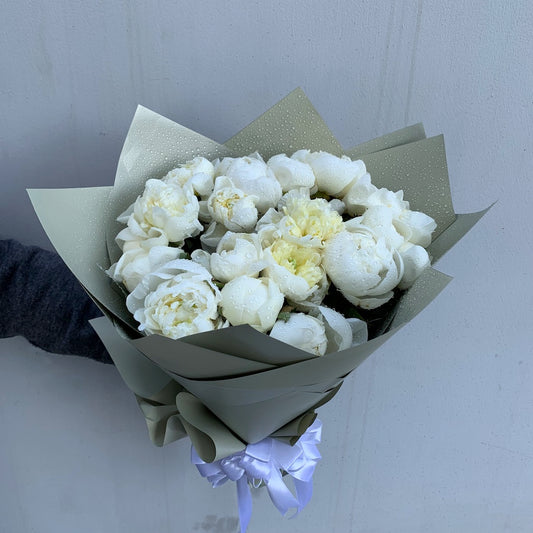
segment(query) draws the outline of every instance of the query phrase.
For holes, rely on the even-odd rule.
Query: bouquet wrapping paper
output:
[[[316,419],[315,410],[334,396],[346,376],[433,300],[451,279],[433,268],[427,269],[399,299],[385,332],[362,345],[317,357],[267,336],[246,325],[217,330],[174,340],[156,335],[140,336],[135,322],[125,306],[125,295],[104,272],[121,256],[114,238],[122,227],[115,219],[142,193],[146,179],[161,177],[180,164],[200,155],[208,159],[245,156],[257,150],[265,159],[279,153],[290,154],[300,149],[320,150],[363,160],[376,185],[394,190],[402,189],[413,210],[422,211],[435,219],[437,227],[428,250],[433,264],[460,239],[486,212],[458,215],[453,210],[442,134],[427,139],[420,123],[344,151],[301,90],[298,88],[224,144],[219,144],[143,107],[138,107],[123,147],[113,186],[70,189],[32,189],[29,193],[36,212],[53,245],[105,316],[91,322],[107,348],[127,386],[132,390],[146,419],[150,437],[157,446],[188,436],[202,462],[211,463],[243,450],[246,446],[271,437],[293,444]]]

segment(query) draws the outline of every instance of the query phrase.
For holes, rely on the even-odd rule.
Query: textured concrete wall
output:
[[[499,201],[480,224],[438,266],[456,279],[431,306],[348,379],[338,397],[320,410],[326,427],[312,504],[293,522],[280,519],[263,492],[258,493],[249,532],[476,532],[531,531],[533,524],[532,332],[532,240],[531,224],[533,121],[533,17],[529,1],[415,2],[320,1],[82,2],[78,1],[4,2],[0,32],[0,236],[49,246],[26,197],[25,188],[105,185],[112,182],[119,151],[138,102],[214,139],[224,141],[298,85],[302,87],[345,147],[421,120],[430,135],[444,132],[456,212],[476,211]],[[150,445],[134,401],[113,369],[77,359],[42,354],[19,338],[0,342],[0,531],[18,533],[236,531],[235,494],[230,486],[213,491],[188,463],[188,446],[184,441],[160,450]]]

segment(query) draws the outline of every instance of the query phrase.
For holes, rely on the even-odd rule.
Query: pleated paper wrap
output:
[[[218,144],[139,105],[120,155],[114,186],[68,189],[32,189],[29,193],[38,216],[53,245],[106,317],[93,320],[92,324],[107,348],[127,386],[132,390],[146,419],[151,440],[157,445],[163,445],[188,435],[200,457],[207,462],[220,459],[270,435],[293,443],[315,419],[314,410],[335,396],[345,377],[432,301],[451,279],[433,268],[428,269],[401,298],[387,333],[354,348],[317,357],[280,342],[247,326],[231,327],[175,340],[157,336],[140,337],[135,321],[125,307],[125,296],[104,272],[121,254],[113,238],[123,228],[115,220],[142,192],[147,178],[160,178],[179,164],[201,155],[209,159],[227,156],[245,156],[257,150],[265,160],[277,153],[291,154],[299,149],[321,150],[363,160],[375,185],[395,190],[403,189],[412,209],[425,212],[436,220],[437,228],[429,252],[435,262],[480,219],[484,212],[456,216],[452,207],[443,136],[426,138],[422,124],[403,129],[344,151],[301,90],[297,89],[224,144]]]

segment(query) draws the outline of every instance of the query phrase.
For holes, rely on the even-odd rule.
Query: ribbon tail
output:
[[[309,502],[312,496],[313,490],[312,478],[308,481],[303,481],[297,478],[293,478],[294,485],[298,501],[298,512],[300,512]]]
[[[236,481],[240,527],[241,533],[245,533],[251,517],[252,511],[252,498],[246,475],[244,475]]]
[[[274,470],[271,477],[266,483],[268,492],[271,499],[276,508],[277,508],[283,516],[292,507],[298,508],[298,502],[294,496],[287,487],[283,481],[279,470],[275,469]]]

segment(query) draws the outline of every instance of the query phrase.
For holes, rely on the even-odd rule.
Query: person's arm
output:
[[[101,315],[101,313],[57,254],[34,246],[25,246],[14,240],[0,240],[0,338],[22,335],[39,348],[53,353],[77,355],[90,358],[100,362],[112,364],[112,360],[97,335],[87,321]]]

